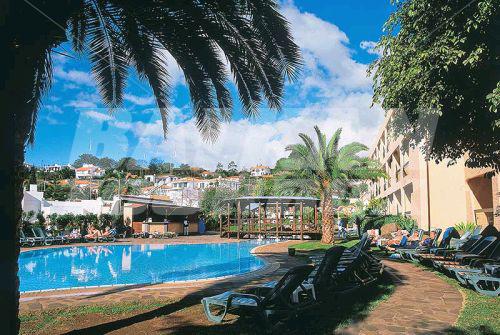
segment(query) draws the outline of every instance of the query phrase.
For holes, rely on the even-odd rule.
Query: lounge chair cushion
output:
[[[257,302],[254,299],[241,297],[234,297],[232,301],[232,306],[257,306]],[[238,293],[233,291],[228,291],[218,295],[208,298],[211,302],[218,301],[226,303],[230,295],[234,294]]]

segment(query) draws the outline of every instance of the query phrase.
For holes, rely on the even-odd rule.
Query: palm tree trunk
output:
[[[322,210],[322,238],[321,242],[323,243],[332,244],[334,240],[334,213],[332,196],[326,193],[321,196]]]
[[[33,97],[36,66],[49,50],[57,45],[65,39],[64,31],[23,1],[12,0],[4,2],[0,20],[3,24],[0,34],[0,47],[3,52],[0,64],[0,145],[1,149],[0,170],[0,194],[2,202],[0,209],[0,324],[2,334],[18,334],[20,325],[18,317],[19,301],[18,258],[20,252],[18,231],[22,212],[21,202],[23,195],[24,161],[24,150],[36,119],[37,103]],[[69,0],[47,1],[34,1],[34,3],[45,12],[52,13],[50,18],[66,26],[67,18],[78,3]],[[56,7],[55,13],[49,10]]]

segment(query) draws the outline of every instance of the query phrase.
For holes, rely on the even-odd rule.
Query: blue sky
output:
[[[232,123],[222,125],[218,140],[209,144],[201,138],[191,117],[189,96],[180,71],[172,57],[167,54],[168,66],[174,88],[168,139],[163,139],[161,124],[150,89],[131,72],[122,109],[109,112],[101,103],[87,60],[74,54],[68,44],[59,49],[78,58],[73,59],[54,54],[54,83],[39,112],[35,142],[27,151],[26,161],[37,165],[72,162],[82,153],[91,153],[98,156],[108,156],[116,159],[125,156],[148,160],[155,157],[168,161],[212,168],[219,162],[226,164],[233,159],[242,168],[259,163],[272,165],[277,159],[285,155],[284,146],[298,141],[298,132],[312,133],[315,124],[329,134],[339,127],[343,128],[343,142],[358,141],[370,145],[384,114],[378,106],[371,107],[371,81],[366,76],[366,66],[377,57],[372,45],[381,37],[383,24],[392,10],[389,1],[342,1],[303,0],[282,2],[282,11],[291,24],[293,34],[303,53],[305,66],[299,81],[286,84],[284,109],[279,115],[262,107],[261,117],[255,120],[246,120],[238,111],[239,104],[235,95],[235,115]]]

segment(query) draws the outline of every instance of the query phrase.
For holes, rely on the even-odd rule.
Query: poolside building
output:
[[[179,234],[183,233],[183,223],[186,219],[189,224],[189,233],[198,233],[198,218],[201,210],[197,207],[187,206],[180,206],[166,198],[161,198],[154,196],[147,197],[143,196],[125,195],[120,197],[123,204],[123,215],[124,223],[132,228],[133,232],[138,233],[146,231],[149,233],[156,233],[163,234],[169,232],[173,232]]]
[[[387,115],[369,152],[369,156],[381,163],[388,177],[370,183],[367,194],[367,198],[379,198],[386,199],[388,214],[403,214],[414,218],[421,228],[443,228],[454,225],[460,222],[474,222],[482,226],[493,224],[500,229],[500,209],[499,205],[500,191],[500,175],[491,169],[473,169],[465,167],[465,158],[463,157],[455,162],[443,161],[439,163],[432,161],[426,161],[424,156],[418,148],[412,150],[405,142],[401,136],[396,138],[391,134],[390,125],[392,110]]]

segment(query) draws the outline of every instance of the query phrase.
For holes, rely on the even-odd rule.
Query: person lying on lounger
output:
[[[88,233],[89,234],[85,235],[86,240],[88,238],[92,239],[93,238],[98,238],[96,237],[100,236],[100,231],[95,228],[96,227],[91,226],[89,229]]]

